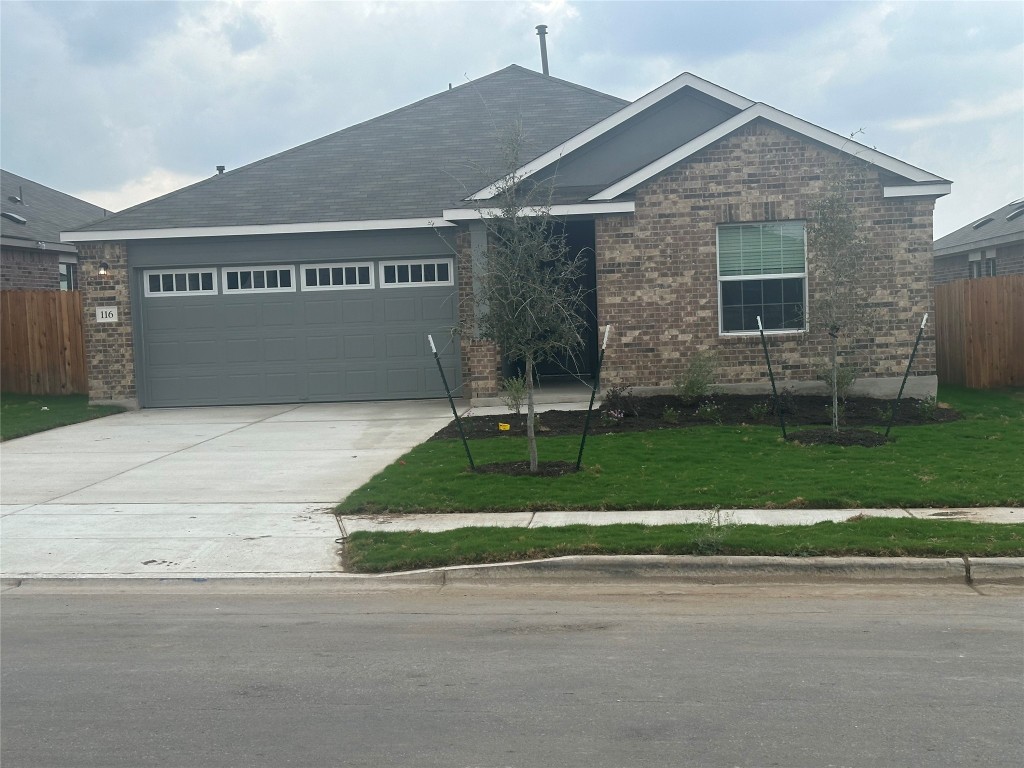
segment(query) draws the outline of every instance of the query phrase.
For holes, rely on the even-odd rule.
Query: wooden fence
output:
[[[957,281],[938,285],[936,289],[936,319],[937,371],[940,382],[982,389],[1024,386],[1024,275],[1008,275],[999,277]]]
[[[0,387],[4,392],[44,395],[88,393],[84,346],[82,301],[80,293],[76,291],[25,290],[0,292]]]

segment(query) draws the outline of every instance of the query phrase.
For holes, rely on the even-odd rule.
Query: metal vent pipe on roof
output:
[[[542,67],[542,73],[547,76],[549,72],[546,43],[547,25],[542,24],[536,26],[537,34],[540,39],[540,47]]]
[[[216,168],[218,175],[223,174],[225,171],[225,166],[223,165],[217,165]]]

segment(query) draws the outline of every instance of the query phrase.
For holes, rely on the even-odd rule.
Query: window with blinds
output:
[[[759,316],[765,331],[797,331],[806,329],[806,249],[805,226],[803,222],[786,221],[749,224],[723,225],[718,226],[718,250],[720,317],[720,331],[724,334],[757,333]]]

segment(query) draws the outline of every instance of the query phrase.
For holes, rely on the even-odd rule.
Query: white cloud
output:
[[[1004,93],[991,100],[980,102],[964,99],[955,99],[946,110],[941,113],[927,116],[897,120],[890,123],[889,127],[897,131],[918,131],[948,125],[992,120],[997,118],[1018,116],[1024,122],[1024,90],[1016,90]]]
[[[144,177],[127,181],[115,188],[89,189],[67,192],[74,196],[92,203],[113,212],[118,212],[127,208],[169,193],[199,181],[206,177],[180,173],[162,168],[158,168],[147,173]]]

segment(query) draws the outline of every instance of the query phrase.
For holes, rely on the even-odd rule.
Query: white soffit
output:
[[[605,119],[557,146],[508,175],[470,196],[466,200],[484,200],[492,198],[513,180],[519,181],[546,167],[571,152],[597,138],[667,97],[687,86],[718,100],[741,109],[749,108],[754,102],[689,73],[684,73],[654,90]]]
[[[884,197],[888,198],[897,197],[922,196],[941,196],[951,193],[951,182],[939,183],[914,185],[888,186],[884,187]]]
[[[546,215],[555,216],[562,216],[615,213],[634,213],[636,204],[632,201],[617,201],[609,203],[587,203],[556,205],[546,207],[538,206],[522,208],[522,214],[528,216]],[[470,208],[462,209],[444,209],[443,218],[452,221],[477,220],[502,216],[502,209],[494,207],[475,209]]]
[[[916,191],[912,194],[945,194],[949,192],[950,182],[871,148],[800,119],[762,103],[757,103],[675,150],[589,198],[592,202],[611,200],[736,130],[757,118],[762,118],[838,150],[859,158],[915,182],[931,182],[936,187],[944,187],[945,191],[928,192]],[[892,189],[906,189],[909,187],[892,187]]]
[[[78,232],[61,232],[61,242],[79,242],[206,237],[312,233],[446,227],[456,226],[440,218],[417,218],[413,219],[393,219],[285,224],[166,228],[158,229],[118,230]]]

